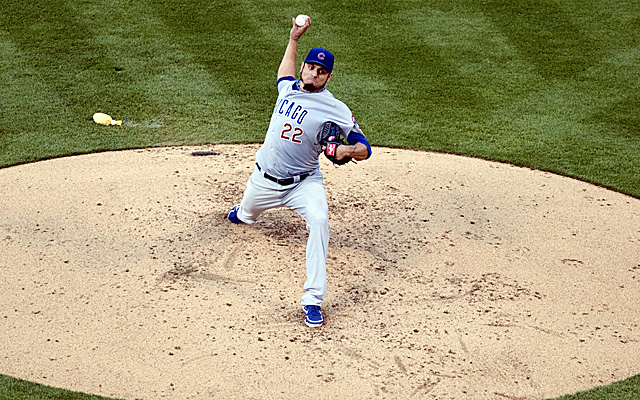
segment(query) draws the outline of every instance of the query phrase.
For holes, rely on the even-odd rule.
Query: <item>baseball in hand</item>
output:
[[[295,20],[296,25],[300,27],[304,26],[307,21],[307,20],[309,17],[307,15],[301,14],[297,16]]]

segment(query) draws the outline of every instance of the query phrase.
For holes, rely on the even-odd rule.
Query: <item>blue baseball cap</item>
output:
[[[312,48],[307,55],[304,62],[307,63],[313,63],[318,64],[328,69],[331,73],[334,65],[334,55],[326,49],[320,48]]]

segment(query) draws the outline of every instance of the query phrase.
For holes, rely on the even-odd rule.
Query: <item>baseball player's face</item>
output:
[[[311,63],[303,63],[301,67],[300,75],[302,83],[303,84],[302,89],[309,92],[314,92],[322,89],[331,78],[332,74],[324,67],[320,65]]]

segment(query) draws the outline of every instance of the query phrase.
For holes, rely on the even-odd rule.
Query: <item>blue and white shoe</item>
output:
[[[242,222],[238,217],[237,215],[240,208],[240,204],[233,206],[228,215],[228,217],[227,217],[230,222],[237,224],[242,223]]]
[[[302,307],[305,314],[305,324],[310,327],[320,327],[323,323],[323,317],[321,311],[321,307],[316,305],[306,305]]]

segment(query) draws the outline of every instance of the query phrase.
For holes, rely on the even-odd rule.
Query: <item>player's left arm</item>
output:
[[[371,147],[365,136],[359,132],[351,131],[347,137],[347,141],[350,145],[342,145],[337,147],[336,152],[336,159],[340,160],[346,157],[350,157],[357,161],[367,160],[371,155]]]

